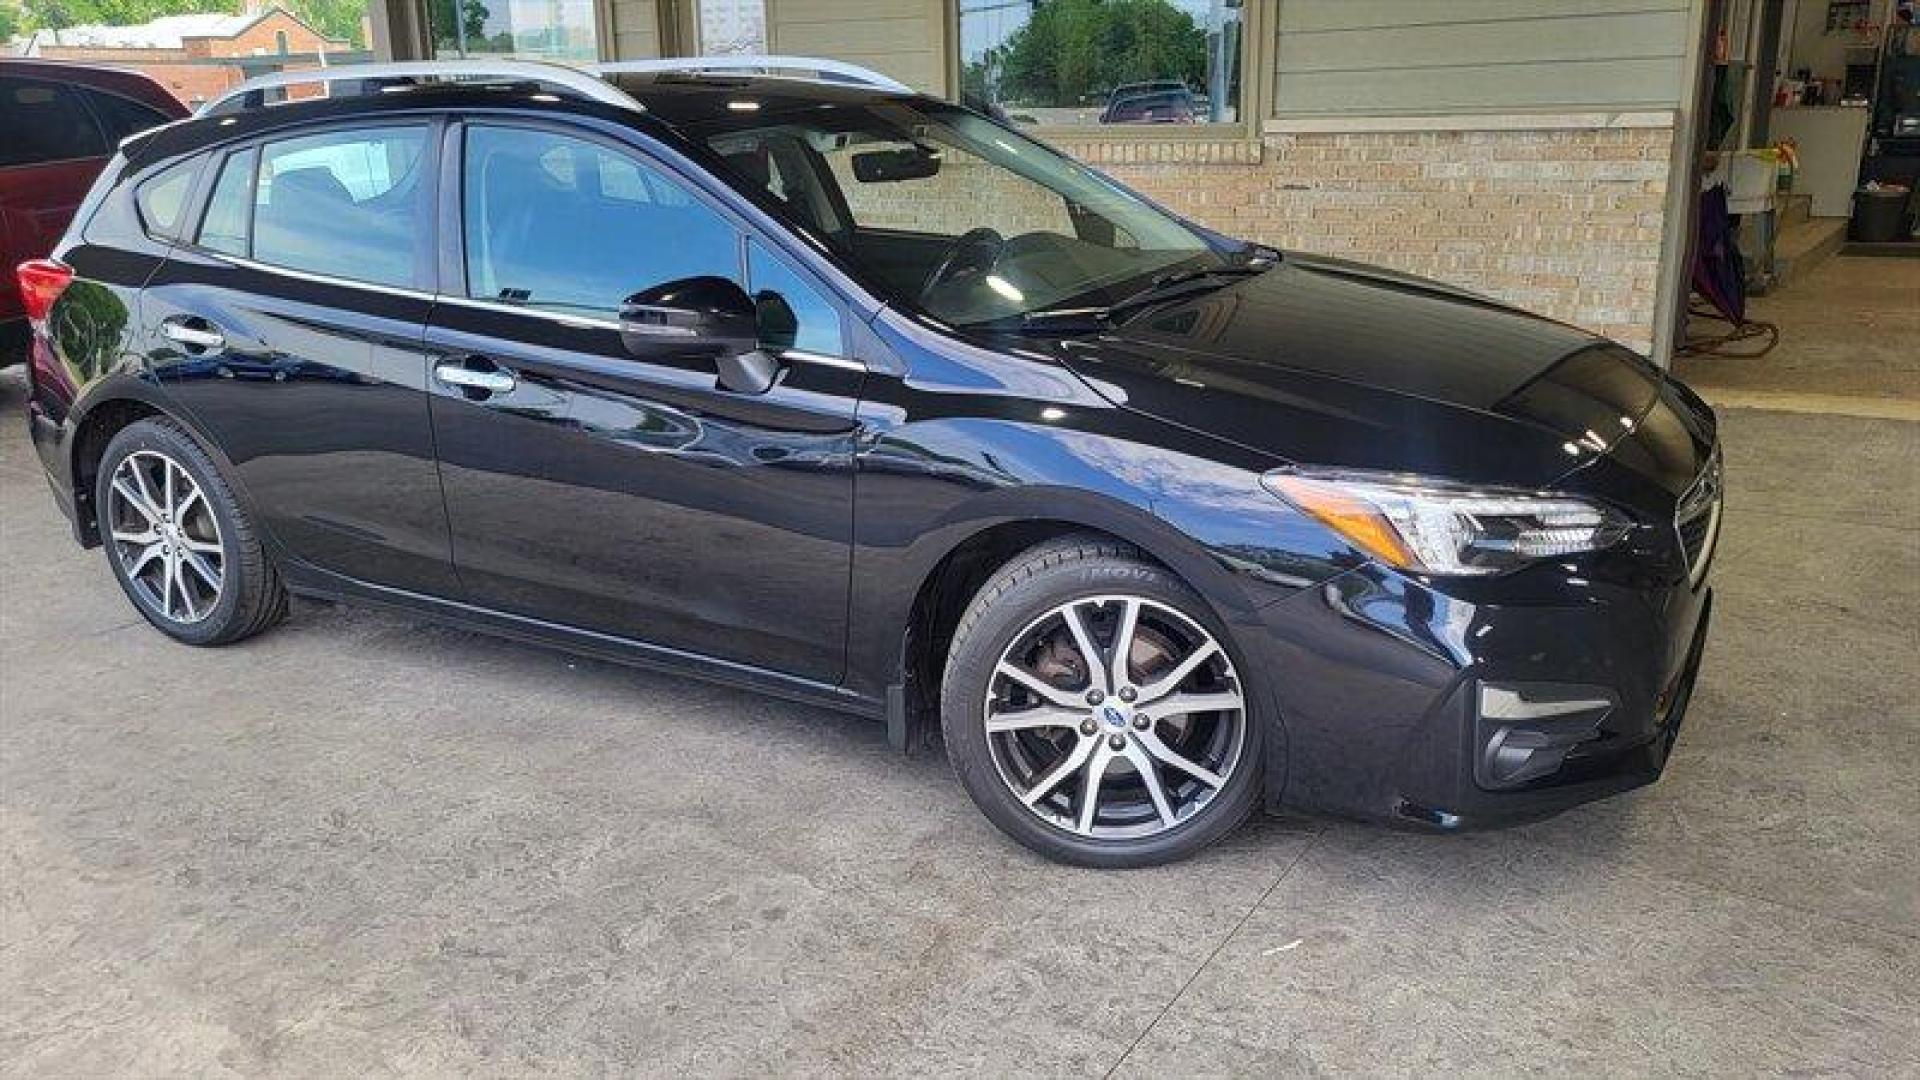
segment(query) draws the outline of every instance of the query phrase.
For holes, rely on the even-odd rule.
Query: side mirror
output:
[[[761,394],[771,388],[779,372],[779,360],[760,348],[759,315],[754,299],[736,282],[716,276],[698,276],[674,280],[631,295],[622,304],[619,321],[622,343],[630,354],[643,359],[675,357],[706,357],[714,362],[722,388],[742,394]]]

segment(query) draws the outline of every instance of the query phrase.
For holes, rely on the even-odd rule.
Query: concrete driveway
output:
[[[939,758],[901,759],[862,721],[345,607],[298,604],[292,620],[254,643],[206,652],[168,644],[126,606],[98,554],[75,549],[51,506],[19,420],[19,369],[0,383],[0,1026],[0,1067],[15,1076],[806,1074],[1773,1074],[1915,1075],[1920,1056],[1920,546],[1920,424],[1738,411],[1725,417],[1732,499],[1720,562],[1717,625],[1692,715],[1665,780],[1650,790],[1510,832],[1440,839],[1302,819],[1261,820],[1198,860],[1158,871],[1106,874],[1053,867],[1003,840],[971,807]]]

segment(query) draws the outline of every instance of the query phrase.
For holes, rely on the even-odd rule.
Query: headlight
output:
[[[1487,575],[1513,569],[1534,560],[1603,549],[1620,540],[1631,527],[1627,519],[1608,508],[1577,498],[1516,490],[1478,488],[1402,474],[1288,469],[1265,474],[1264,485],[1380,561],[1411,572],[1452,575]]]

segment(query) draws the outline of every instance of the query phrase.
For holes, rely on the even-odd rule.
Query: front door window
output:
[[[708,275],[740,280],[739,233],[716,212],[671,179],[631,157],[579,138],[527,129],[475,126],[466,134],[464,206],[468,293],[474,298],[591,317],[615,319],[626,296],[678,278]]]

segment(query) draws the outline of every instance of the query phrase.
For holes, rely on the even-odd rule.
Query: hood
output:
[[[1147,315],[1095,337],[1062,340],[1054,345],[1064,363],[1115,404],[1294,463],[1416,472],[1480,483],[1542,487],[1614,449],[1661,400],[1664,376],[1642,357],[1606,339],[1445,286],[1355,263],[1290,254],[1271,271]]]

